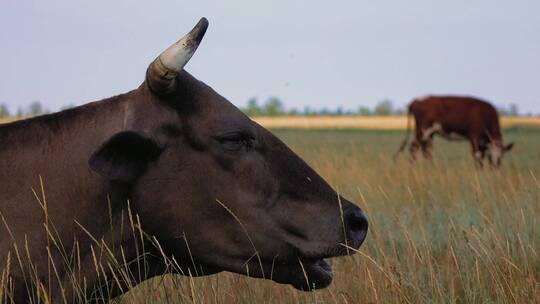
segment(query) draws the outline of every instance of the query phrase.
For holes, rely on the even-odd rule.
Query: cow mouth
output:
[[[334,274],[331,266],[324,258],[303,258],[299,257],[296,263],[292,263],[274,264],[272,270],[271,279],[277,283],[288,284],[297,289],[303,291],[312,291],[314,290],[328,287],[332,282]]]
[[[280,284],[286,284],[298,290],[308,292],[328,287],[332,283],[334,276],[334,272],[331,265],[327,260],[337,257],[354,254],[354,252],[349,252],[343,247],[331,247],[324,250],[317,250],[317,253],[311,252],[304,252],[295,246],[292,252],[284,256],[277,255],[273,257],[268,256],[266,257],[254,254],[245,259],[237,257],[211,262],[207,260],[206,263],[199,263],[201,269],[205,269],[204,275],[225,271],[241,274],[253,278],[268,279]],[[207,270],[212,270],[209,274]]]
[[[305,272],[305,280],[296,284],[295,283],[290,284],[297,289],[307,291],[328,287],[331,283],[333,279],[333,270],[330,264],[326,260],[322,259],[317,259],[313,260],[307,260],[303,265]]]
[[[195,272],[183,271],[179,274],[194,276],[194,277],[210,275],[223,271],[229,271],[245,275],[249,277],[269,279],[277,283],[290,285],[298,290],[308,292],[328,287],[332,282],[334,275],[332,267],[325,259],[321,258],[316,259],[312,258],[303,258],[299,257],[295,264],[294,262],[262,261],[254,263],[250,262],[250,271],[246,273],[245,268],[227,267],[221,267],[214,264],[198,264],[198,268],[205,271],[199,272]],[[260,273],[260,264],[261,263],[266,272]],[[186,269],[191,269],[191,266],[186,265]]]
[[[335,247],[333,246],[324,250],[317,250],[318,253],[301,251],[296,245],[296,254],[287,257],[283,259],[277,258],[271,261],[263,259],[261,265],[253,267],[251,269],[263,267],[265,271],[264,277],[278,283],[290,285],[296,289],[303,291],[311,291],[328,287],[332,283],[334,276],[334,272],[331,265],[328,261],[329,259],[342,256],[348,256],[354,254],[342,246]]]

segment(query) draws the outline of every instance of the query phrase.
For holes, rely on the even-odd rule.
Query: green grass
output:
[[[178,277],[166,276],[145,282],[117,301],[123,303],[532,303],[540,301],[540,129],[525,129],[518,128],[505,131],[505,140],[517,142],[515,148],[504,158],[502,167],[498,170],[475,168],[468,143],[435,140],[433,162],[420,160],[412,164],[404,153],[394,161],[393,157],[404,135],[404,131],[318,130],[273,130],[278,135],[347,198],[355,202],[367,212],[370,222],[370,229],[367,240],[356,255],[332,260],[335,273],[334,283],[326,289],[312,293],[299,292],[288,286],[228,273],[201,278]]]

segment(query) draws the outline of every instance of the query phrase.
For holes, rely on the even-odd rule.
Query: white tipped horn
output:
[[[176,87],[176,76],[184,67],[195,52],[204,36],[208,26],[208,20],[203,17],[200,20],[191,31],[163,52],[152,62],[148,68],[146,78],[150,88],[155,94],[165,95],[173,92]]]

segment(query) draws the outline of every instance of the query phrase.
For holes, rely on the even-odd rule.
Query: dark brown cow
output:
[[[359,248],[367,234],[367,220],[361,209],[338,195],[316,172],[274,135],[251,120],[227,100],[183,70],[205,33],[208,23],[203,18],[190,33],[166,50],[148,67],[145,81],[136,89],[124,94],[62,112],[0,126],[0,259],[3,264],[2,281],[14,283],[13,302],[22,303],[47,298],[53,303],[99,301],[126,291],[143,280],[168,272],[204,276],[224,270],[288,284],[303,290],[327,287],[333,278],[331,266],[323,259],[353,253],[346,247]],[[133,225],[141,227],[144,233],[130,230]]]
[[[499,166],[504,152],[508,151],[513,147],[513,143],[504,145],[497,110],[489,103],[472,97],[450,96],[428,96],[413,100],[408,109],[408,116],[407,135],[400,148],[401,153],[407,144],[410,132],[410,115],[414,116],[416,125],[415,132],[415,137],[409,149],[414,160],[416,152],[420,149],[425,157],[430,158],[431,154],[430,150],[432,145],[433,137],[436,134],[451,140],[468,139],[471,144],[473,155],[478,165],[482,166],[483,160],[487,155],[492,166]]]

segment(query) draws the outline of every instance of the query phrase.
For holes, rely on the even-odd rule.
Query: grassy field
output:
[[[298,292],[290,287],[263,280],[227,273],[201,278],[165,276],[145,282],[120,299],[116,299],[116,303],[540,303],[540,128],[513,127],[505,130],[505,139],[516,143],[514,149],[506,156],[501,169],[475,169],[467,143],[435,140],[433,162],[421,160],[412,164],[404,153],[394,161],[393,156],[404,136],[404,131],[347,129],[335,130],[274,129],[275,133],[288,144],[348,199],[355,202],[367,212],[370,222],[370,230],[366,242],[354,256],[331,260],[336,276],[330,288],[311,293]]]
[[[346,197],[354,201],[366,211],[370,220],[370,230],[367,240],[355,256],[332,260],[336,276],[333,284],[327,289],[311,293],[298,292],[289,287],[270,282],[226,273],[204,278],[166,277],[151,281],[131,292],[121,302],[154,303],[540,303],[540,129],[528,129],[514,128],[505,132],[506,139],[516,141],[516,147],[504,160],[501,170],[479,170],[474,168],[467,143],[436,140],[433,163],[422,161],[413,164],[403,155],[395,161],[392,157],[404,133],[396,131],[336,130],[273,130],[278,135],[313,166]]]
[[[268,128],[307,129],[359,129],[382,130],[398,130],[405,129],[407,125],[406,116],[280,116],[276,117],[258,117],[252,118],[258,123]],[[510,117],[506,116],[501,118],[501,124],[504,128],[533,126],[531,127],[540,127],[540,117]],[[6,123],[16,120],[16,118],[0,118],[0,123]]]
[[[406,116],[282,116],[280,117],[256,117],[253,119],[260,124],[268,128],[322,129],[349,129],[396,130],[405,129],[407,125]],[[501,125],[505,128],[531,126],[540,127],[540,117],[501,117]]]

